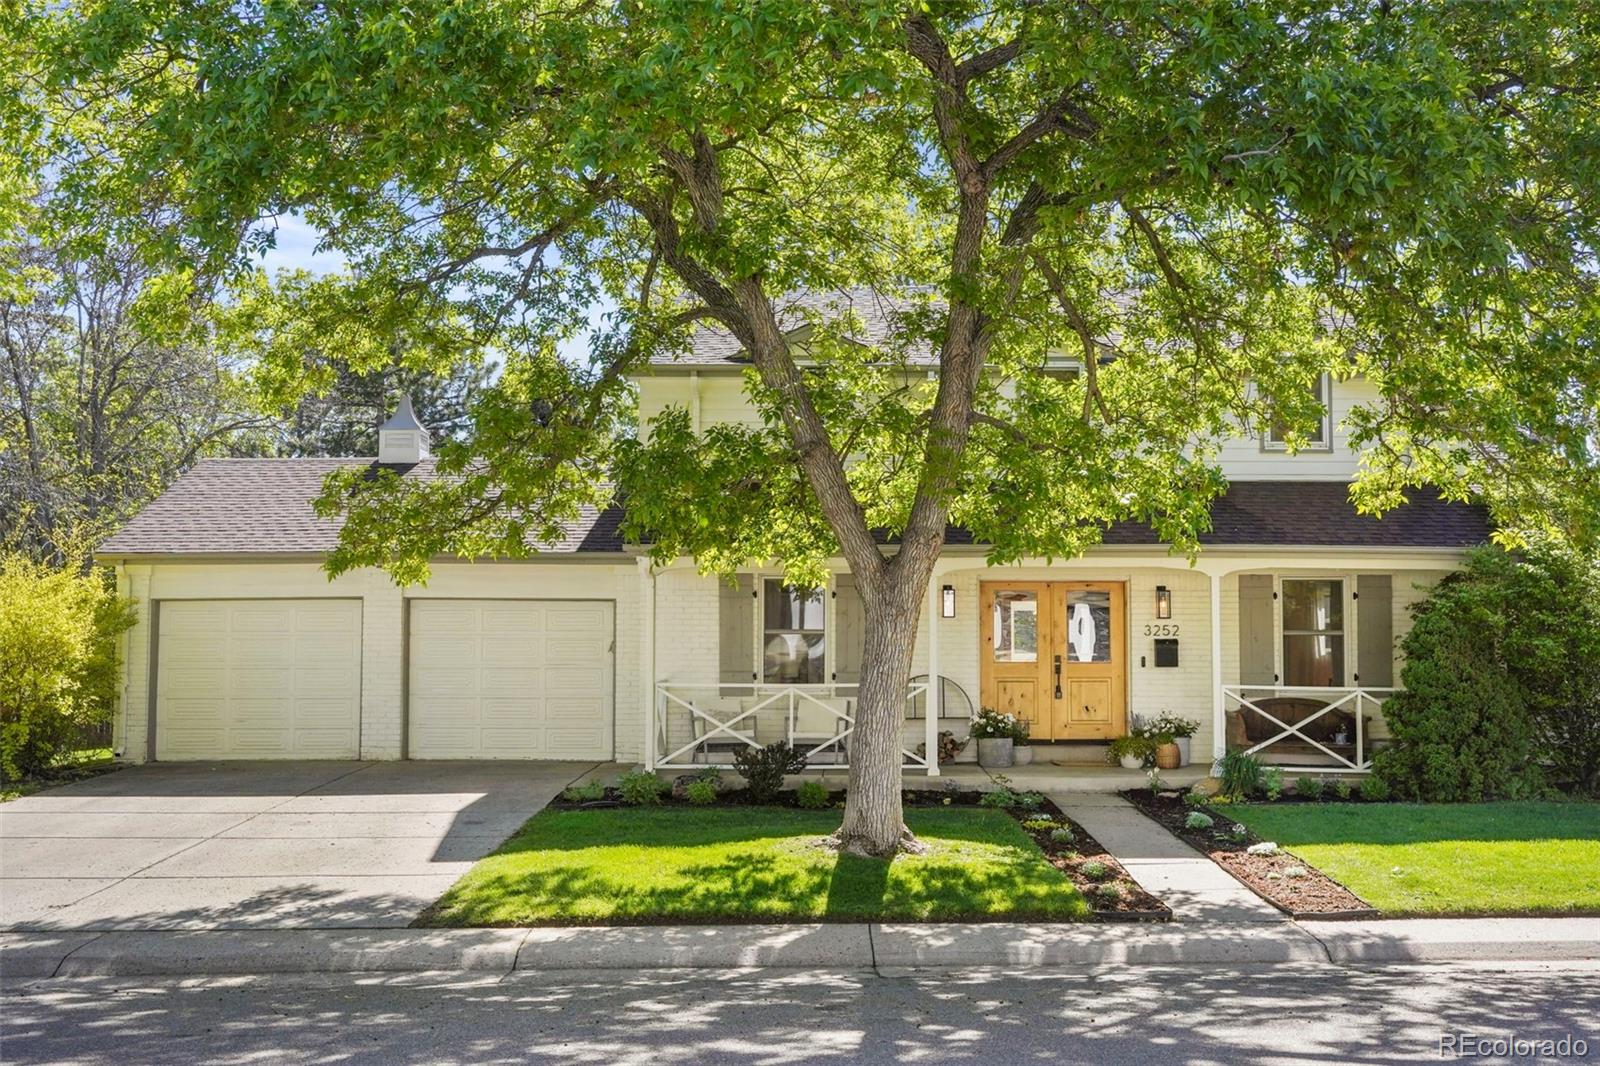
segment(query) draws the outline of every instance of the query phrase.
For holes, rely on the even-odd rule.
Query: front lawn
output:
[[[68,754],[60,763],[41,775],[0,782],[0,802],[5,802],[55,787],[118,769],[111,748],[81,748]]]
[[[1600,805],[1584,803],[1503,802],[1453,805],[1387,804],[1302,804],[1229,806],[1225,811],[1264,839],[1274,841],[1336,879],[1386,915],[1484,915],[1600,913]]]
[[[840,825],[840,812],[761,807],[704,809],[634,808],[541,811],[495,852],[483,859],[423,915],[418,924],[445,926],[490,926],[602,923],[823,920],[1084,919],[1092,909],[1065,874],[1053,866],[1013,818],[1000,811],[965,809],[907,810],[908,825],[931,850],[888,862],[832,853],[817,843]]]

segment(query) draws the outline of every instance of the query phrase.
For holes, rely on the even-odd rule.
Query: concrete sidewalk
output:
[[[918,925],[842,924],[439,930],[242,930],[0,934],[0,981],[77,976],[189,976],[332,972],[510,972],[517,970],[745,969],[757,967],[884,971],[944,967],[1071,967],[1310,963],[1356,964],[1463,961],[1530,962],[1600,960],[1600,918],[1549,918],[1280,923],[1190,922],[1121,925],[935,924]]]

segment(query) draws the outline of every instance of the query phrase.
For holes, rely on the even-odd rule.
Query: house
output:
[[[775,570],[752,568],[728,582],[698,575],[688,559],[657,569],[621,537],[617,508],[587,513],[527,561],[437,562],[427,586],[399,589],[381,571],[353,571],[330,581],[320,567],[339,531],[310,508],[327,472],[343,465],[383,463],[411,478],[430,476],[429,436],[406,402],[381,430],[375,459],[202,460],[99,549],[140,616],[126,643],[114,748],[125,761],[221,759],[610,759],[670,769],[726,761],[737,746],[792,737],[824,765],[847,761],[854,685],[860,667],[861,603],[842,560],[823,589],[788,589]],[[1350,407],[1374,394],[1364,381],[1321,382],[1326,415],[1313,446],[1290,455],[1278,440],[1239,436],[1222,447],[1229,484],[1197,562],[1173,556],[1146,526],[1118,523],[1081,559],[987,567],[983,547],[953,528],[927,591],[904,730],[907,766],[927,772],[940,729],[962,736],[971,713],[988,705],[1026,717],[1036,740],[1083,749],[1127,732],[1133,716],[1170,712],[1200,723],[1192,743],[1197,760],[1241,744],[1278,763],[1359,772],[1384,734],[1381,707],[1397,680],[1396,642],[1409,623],[1408,607],[1490,532],[1485,510],[1423,493],[1380,519],[1357,516],[1346,496],[1357,462],[1340,424]],[[686,407],[695,426],[755,418],[741,388],[746,363],[729,335],[704,329],[687,355],[661,359],[637,379],[642,427],[668,406]],[[895,307],[868,292],[826,297],[830,311],[847,304],[870,343],[885,331]],[[804,308],[790,308],[790,324],[803,344]]]

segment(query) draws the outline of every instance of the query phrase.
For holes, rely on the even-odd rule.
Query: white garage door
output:
[[[612,748],[614,648],[614,607],[609,601],[473,600],[414,599],[410,603],[409,666],[409,755],[413,758],[550,758],[609,759]]]
[[[159,609],[156,739],[156,758],[164,760],[305,758],[342,759],[358,757],[361,683],[361,608],[359,600],[317,599],[305,600],[163,601]]]

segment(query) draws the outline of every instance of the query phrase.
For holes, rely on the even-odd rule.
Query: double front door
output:
[[[1028,720],[1033,738],[1055,740],[1101,740],[1127,733],[1125,589],[1120,582],[995,582],[981,584],[982,705]]]

